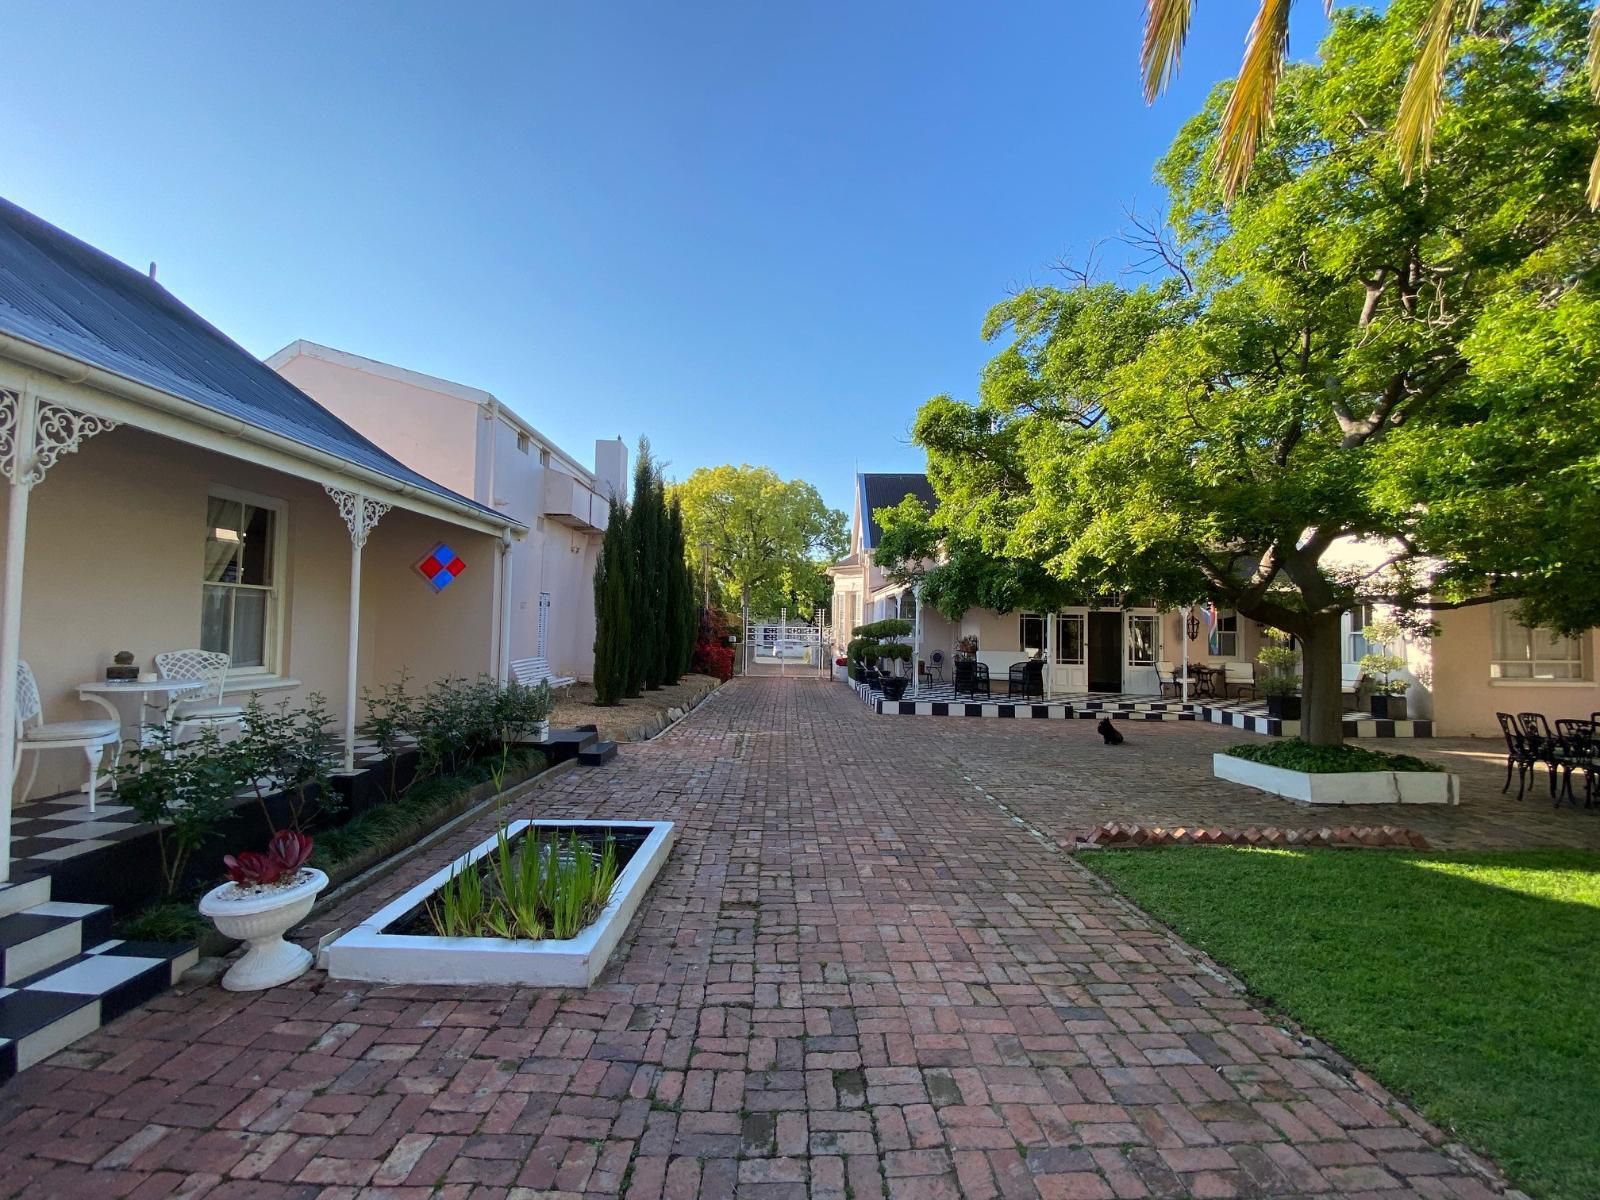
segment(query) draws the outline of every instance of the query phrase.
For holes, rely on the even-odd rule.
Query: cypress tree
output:
[[[630,672],[632,579],[634,558],[629,538],[628,511],[613,497],[610,503],[608,524],[597,563],[594,580],[596,623],[594,682],[597,704],[615,706],[626,692]]]
[[[653,475],[651,518],[654,525],[655,554],[654,565],[657,631],[655,643],[655,676],[659,686],[669,686],[677,681],[679,673],[675,666],[677,642],[676,623],[677,602],[676,562],[672,540],[664,477],[658,464]]]
[[[665,582],[663,680],[668,685],[675,684],[684,672],[683,656],[685,629],[683,614],[688,601],[683,553],[683,534],[680,508],[675,497],[670,506],[663,505],[665,530],[663,564],[666,575]]]
[[[660,634],[660,600],[657,594],[659,549],[657,524],[653,510],[657,491],[656,474],[647,439],[641,438],[634,477],[633,492],[628,528],[634,560],[632,619],[632,651],[629,664],[627,696],[637,696],[646,688],[660,688],[658,645]]]

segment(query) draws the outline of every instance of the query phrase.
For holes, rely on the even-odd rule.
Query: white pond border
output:
[[[1305,803],[1324,805],[1358,805],[1409,804],[1454,805],[1459,803],[1459,776],[1446,772],[1386,771],[1331,773],[1310,773],[1273,766],[1222,753],[1213,753],[1213,776]]]
[[[611,898],[596,920],[572,939],[538,941],[484,937],[452,937],[382,933],[383,928],[417,908],[449,880],[452,874],[496,850],[497,838],[492,836],[387,904],[355,928],[336,939],[328,949],[328,973],[333,979],[406,984],[474,984],[587,987],[599,976],[668,855],[674,838],[674,824],[668,821],[524,820],[509,822],[506,832],[514,837],[527,829],[607,828],[647,830],[646,838],[619,876]]]

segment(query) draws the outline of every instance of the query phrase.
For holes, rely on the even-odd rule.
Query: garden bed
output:
[[[601,972],[670,850],[673,834],[672,822],[520,820],[505,826],[506,841],[513,852],[521,849],[521,840],[532,834],[576,835],[591,846],[608,835],[615,839],[619,872],[610,896],[593,921],[571,938],[534,940],[513,937],[443,936],[431,931],[430,904],[436,912],[444,905],[440,895],[459,873],[485,869],[485,860],[500,851],[500,836],[491,837],[384,906],[329,947],[328,968],[331,978],[407,984],[515,984],[537,986],[589,986]]]
[[[1436,764],[1411,756],[1388,754],[1351,746],[1313,746],[1296,740],[1266,744],[1243,744],[1213,755],[1213,776],[1300,802],[1319,805],[1430,804],[1459,804],[1459,778]]]
[[[551,719],[552,727],[594,728],[600,739],[619,742],[642,741],[654,736],[679,716],[696,706],[721,684],[712,676],[692,674],[684,676],[676,685],[642,693],[639,697],[625,699],[617,706],[599,706],[594,703],[595,693],[592,684],[576,684],[556,700]]]

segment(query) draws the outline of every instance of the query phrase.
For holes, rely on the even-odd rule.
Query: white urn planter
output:
[[[548,719],[533,722],[531,729],[531,735],[533,740],[537,742],[549,741],[550,723]]]
[[[199,912],[212,920],[221,934],[247,943],[247,953],[227,971],[221,982],[228,991],[254,991],[278,986],[301,976],[311,965],[314,957],[309,950],[285,941],[283,935],[308,915],[318,894],[329,884],[327,874],[315,868],[301,868],[298,880],[291,885],[241,886],[230,881],[209,891],[199,903]]]

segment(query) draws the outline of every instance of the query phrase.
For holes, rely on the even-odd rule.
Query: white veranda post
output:
[[[352,547],[348,623],[346,694],[343,765],[345,770],[353,770],[356,727],[362,551],[369,533],[392,506],[359,493],[324,485],[327,493],[337,506],[350,534]]]
[[[29,497],[34,486],[42,482],[50,468],[65,454],[75,452],[86,437],[115,428],[116,422],[90,414],[82,414],[39,399],[30,386],[18,391],[0,389],[0,470],[6,478],[8,489],[7,533],[3,580],[0,584],[0,796],[0,883],[9,880],[11,821],[16,773],[17,682],[20,660],[20,627]]]
[[[1179,636],[1183,652],[1182,657],[1181,690],[1183,704],[1187,704],[1189,699],[1189,646],[1188,623],[1192,609],[1191,605],[1186,604],[1180,607],[1181,626]]]
[[[1053,667],[1055,659],[1055,641],[1057,634],[1057,613],[1046,613],[1045,644],[1045,660],[1043,670],[1043,687],[1046,701],[1053,694]]]
[[[914,604],[914,614],[912,671],[913,679],[912,686],[914,695],[920,695],[920,682],[921,674],[919,667],[921,660],[921,650],[923,631],[923,610],[921,581],[917,581],[913,588]]]

